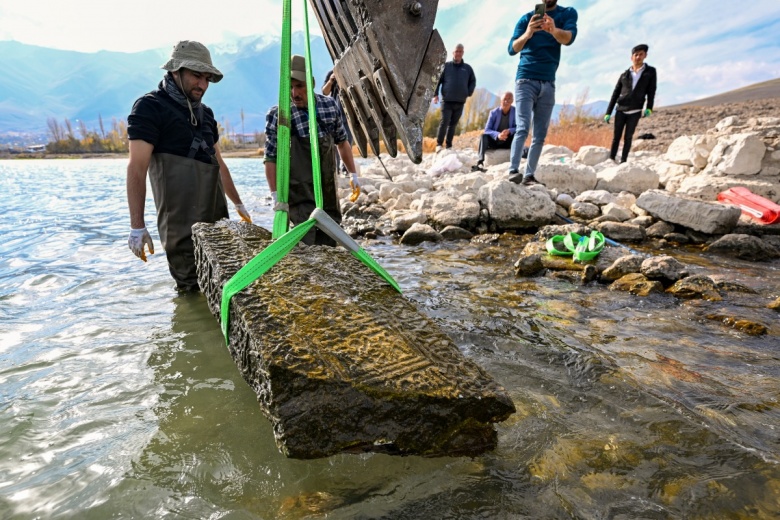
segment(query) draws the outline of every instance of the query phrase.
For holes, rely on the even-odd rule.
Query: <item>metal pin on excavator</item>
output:
[[[334,64],[334,73],[341,88],[341,100],[361,156],[367,157],[368,147],[377,157],[380,152],[380,135],[390,156],[397,156],[397,139],[401,140],[408,155],[415,164],[422,161],[423,122],[446,59],[446,51],[439,34],[433,27],[439,0],[310,0],[316,15]]]

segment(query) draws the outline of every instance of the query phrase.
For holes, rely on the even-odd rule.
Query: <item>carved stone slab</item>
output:
[[[262,409],[273,424],[277,447],[290,458],[316,458],[343,452],[382,452],[391,454],[435,456],[476,455],[496,447],[497,435],[493,423],[503,421],[516,410],[506,392],[482,368],[463,356],[455,344],[431,320],[418,312],[415,306],[344,249],[299,245],[263,276],[233,298],[230,311],[229,350],[245,380],[256,393]],[[222,287],[237,271],[270,243],[270,232],[250,224],[224,220],[214,224],[195,224],[193,234],[199,281],[213,314],[219,319]]]

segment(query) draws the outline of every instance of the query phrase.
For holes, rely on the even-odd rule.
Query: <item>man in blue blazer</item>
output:
[[[486,152],[490,149],[511,149],[512,143],[516,130],[516,118],[514,102],[514,97],[512,92],[506,92],[501,99],[501,105],[491,111],[483,133],[480,140],[478,161],[476,165],[472,167],[472,171],[482,170]]]

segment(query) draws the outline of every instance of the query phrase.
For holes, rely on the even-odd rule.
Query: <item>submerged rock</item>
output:
[[[432,321],[418,312],[414,305],[343,248],[297,246],[265,274],[232,298],[230,309],[229,350],[245,380],[256,393],[262,410],[272,423],[278,448],[290,458],[324,457],[341,452],[379,452],[404,455],[413,454],[428,456],[476,455],[496,447],[497,435],[493,424],[508,418],[516,409],[504,390],[483,369],[462,355],[455,344]],[[269,232],[251,224],[223,220],[215,224],[198,223],[193,228],[199,282],[213,314],[219,318],[223,285],[249,261],[271,243]]]
[[[663,285],[657,281],[652,281],[640,273],[632,273],[622,277],[614,282],[609,286],[609,290],[614,291],[623,291],[640,296],[647,296],[653,293],[662,293],[664,290]]]
[[[752,261],[768,261],[780,257],[780,251],[771,244],[758,237],[744,234],[729,234],[722,237],[708,246],[706,251],[714,253]]]
[[[677,281],[666,291],[679,298],[688,299],[699,298],[710,301],[721,301],[722,297],[718,291],[716,283],[709,277],[702,275],[693,275]]]

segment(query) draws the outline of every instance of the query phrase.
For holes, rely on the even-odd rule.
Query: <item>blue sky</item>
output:
[[[693,100],[780,76],[780,0],[756,0],[749,2],[722,0],[569,0],[560,4],[577,8],[579,15],[579,34],[573,46],[563,49],[557,84],[557,102],[572,101],[586,94],[589,100],[607,100],[620,72],[629,66],[630,48],[641,42],[651,46],[647,61],[658,69],[659,87],[656,104],[662,106]],[[14,40],[41,46],[89,52],[107,50],[128,52],[169,47],[178,39],[196,39],[210,44],[228,43],[239,37],[254,35],[279,35],[281,24],[281,0],[189,0],[181,3],[162,0],[135,0],[126,3],[113,0],[0,0],[0,40]],[[440,0],[436,26],[449,50],[460,41],[466,48],[464,59],[474,67],[479,85],[496,93],[511,88],[518,58],[507,55],[507,45],[519,16],[533,8],[534,0]],[[303,29],[301,0],[293,0],[294,30]],[[320,30],[310,9],[312,33]]]

